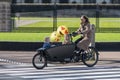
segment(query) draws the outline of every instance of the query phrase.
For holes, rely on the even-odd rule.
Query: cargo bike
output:
[[[41,48],[37,49],[37,53],[33,56],[32,62],[33,66],[37,69],[42,69],[47,66],[48,62],[56,62],[65,63],[63,64],[68,63],[74,63],[83,62],[86,66],[91,67],[92,67],[97,64],[97,63],[99,59],[99,54],[95,47],[90,46],[86,51],[78,50],[77,46],[76,44],[83,38],[77,39],[77,40],[73,42],[72,36],[77,34],[73,33],[71,33],[70,35],[69,33],[71,44],[65,44],[57,45],[47,49],[43,48]]]

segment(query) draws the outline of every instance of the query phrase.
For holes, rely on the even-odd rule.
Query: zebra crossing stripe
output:
[[[10,74],[10,75],[14,75],[21,76],[23,78],[28,78],[32,79],[36,78],[40,79],[38,78],[50,78],[57,77],[55,78],[60,77],[65,77],[62,79],[68,79],[66,78],[70,79],[68,78],[73,79],[71,78],[76,79],[80,79],[78,78],[82,79],[86,78],[84,79],[95,78],[101,78],[102,75],[102,78],[112,77],[110,78],[115,77],[120,77],[120,75],[116,75],[116,74],[120,74],[120,69],[98,69],[100,70],[79,70],[75,71],[77,70],[73,71],[55,71],[51,70],[50,72],[39,72],[25,73],[14,74]],[[81,76],[86,76],[84,77],[79,77]],[[108,71],[110,70],[111,72]],[[40,76],[41,75],[43,76]],[[97,76],[94,76],[95,75]],[[75,76],[77,77],[74,77]]]
[[[110,78],[106,78],[108,79],[101,79],[104,80],[120,80],[120,78],[116,78],[112,79]],[[96,80],[102,80],[100,79],[93,79]]]
[[[79,77],[81,76],[77,77],[64,77],[50,78],[42,78],[41,80],[120,80],[120,78],[115,78],[118,77],[120,76],[120,75],[115,75],[114,77],[112,76],[102,76],[96,77],[92,76],[90,77],[84,76],[86,77]],[[41,79],[31,79],[34,80],[39,80]],[[100,78],[101,79],[96,79],[96,78]],[[113,79],[110,79],[111,78]]]
[[[12,60],[0,58],[0,61],[9,63],[16,64],[25,64],[25,63],[13,61]]]
[[[43,70],[35,70],[36,69],[30,68],[30,72],[32,72],[32,73],[28,73],[28,71],[29,69],[25,70],[22,69],[24,72],[24,73],[18,69],[20,72],[17,74],[16,73],[11,73],[10,75],[19,75],[20,76],[20,75],[22,76],[22,75],[26,75],[27,76],[27,75],[32,75],[32,74],[41,74],[42,76],[43,74],[46,75],[46,74],[58,74],[59,73],[59,74],[63,74],[64,73],[64,74],[67,74],[67,73],[74,73],[74,74],[77,73],[78,74],[78,73],[86,73],[86,74],[89,74],[90,72],[91,74],[95,73],[95,72],[100,72],[98,74],[103,74],[105,72],[105,73],[120,73],[120,72],[117,71],[120,71],[120,68],[112,68],[112,69],[89,69],[89,70],[68,70],[66,71],[64,68],[62,71],[61,69],[50,69],[50,70],[49,69],[45,69],[45,70],[43,69]],[[46,73],[46,72],[48,72]],[[42,73],[41,73],[42,72]],[[92,72],[92,73],[91,73]]]
[[[18,68],[12,67],[15,69],[1,69],[1,70],[0,74],[5,73],[10,76],[14,76],[17,77],[17,76],[24,79],[41,80],[73,80],[78,79],[76,80],[82,79],[80,80],[89,79],[99,80],[102,79],[110,79],[114,80],[114,78],[120,80],[120,68],[118,67],[115,68],[111,67],[95,67],[89,68],[91,67],[75,66],[66,66],[56,67],[58,66],[51,67],[47,67],[44,69],[38,70],[33,67],[29,66],[24,68],[24,65],[21,69],[21,67],[16,67]]]
[[[60,73],[56,74],[51,74],[53,75],[50,74],[46,75],[48,74],[44,75],[40,76],[41,75],[35,76],[37,75],[33,76],[34,75],[30,76],[32,75],[26,76],[20,76],[23,78],[46,78],[59,77],[71,77],[78,76],[78,78],[82,78],[81,79],[84,78],[94,78],[92,77],[97,78],[101,78],[101,74],[103,78],[104,77],[120,77],[120,75],[116,75],[116,74],[120,74],[120,72],[102,72],[98,73],[94,72],[96,73],[72,73],[68,74],[70,73],[64,74],[58,74]],[[115,75],[114,76],[114,74],[115,74]],[[94,76],[95,75],[97,76]],[[100,75],[100,76],[99,77],[99,75]],[[82,77],[82,76],[83,76],[84,77]],[[77,77],[75,77],[75,78],[76,78]]]

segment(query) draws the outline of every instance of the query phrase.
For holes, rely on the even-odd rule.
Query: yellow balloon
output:
[[[59,26],[57,30],[58,35],[61,36],[69,33],[69,31],[67,27],[63,25],[61,26]]]
[[[57,31],[55,31],[51,33],[50,40],[52,42],[56,42],[60,41],[60,37],[57,35]]]
[[[59,37],[63,36],[57,32],[56,35]]]

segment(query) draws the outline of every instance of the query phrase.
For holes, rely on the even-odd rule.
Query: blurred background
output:
[[[31,34],[37,39],[41,39],[42,36],[42,40],[45,35],[49,35],[50,32],[56,31],[59,26],[63,25],[69,28],[70,32],[75,31],[80,25],[80,19],[81,15],[85,15],[89,17],[91,24],[93,24],[95,25],[96,33],[100,33],[95,36],[103,41],[105,40],[101,37],[104,35],[108,40],[107,41],[113,36],[113,38],[116,40],[110,40],[113,41],[117,40],[117,42],[119,41],[118,37],[120,36],[119,32],[120,34],[120,0],[0,0],[0,12],[1,10],[0,17],[0,36],[2,40],[1,41],[13,38],[13,37],[18,39],[18,36],[21,37],[21,41],[29,36],[31,37],[26,40],[28,41],[34,39],[28,34],[33,33],[45,33],[40,36],[37,36],[35,37],[36,34]],[[1,33],[4,32],[9,32],[12,34],[9,34]],[[108,34],[100,34],[102,33],[110,33]],[[22,33],[21,35],[16,33]],[[115,38],[114,37],[115,35],[117,37]],[[108,37],[108,35],[111,35],[111,36],[110,36]],[[10,35],[9,36],[8,38],[8,34]],[[26,37],[21,36],[23,35]],[[5,38],[5,39],[2,38],[6,37]],[[25,33],[27,34],[22,34]]]
[[[66,25],[67,27],[71,27],[70,29],[72,30],[78,28],[80,24],[80,16],[83,15],[87,15],[90,19],[91,24],[95,24],[96,28],[96,32],[120,32],[120,11],[120,1],[118,0],[12,0],[12,8],[11,13],[12,11],[12,17],[16,17],[16,19],[14,19],[14,27],[19,27],[19,29],[26,29],[30,30],[27,28],[32,27],[33,29],[37,29],[41,27],[42,30],[47,31],[45,28],[47,27],[48,29],[50,28],[49,32],[51,30],[56,30],[57,27],[61,25]],[[31,18],[32,16],[32,20]],[[49,27],[53,27],[51,28]]]

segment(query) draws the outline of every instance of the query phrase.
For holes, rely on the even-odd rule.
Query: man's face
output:
[[[82,17],[81,18],[81,22],[84,23],[85,23],[86,20]]]

